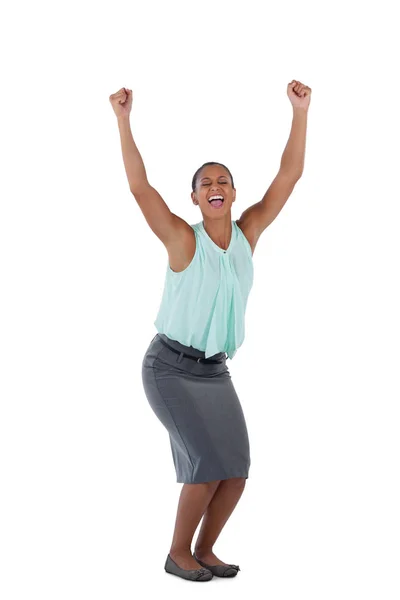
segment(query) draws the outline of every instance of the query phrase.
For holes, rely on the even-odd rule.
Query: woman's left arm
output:
[[[293,117],[290,135],[282,157],[279,171],[261,201],[251,206],[244,211],[237,222],[254,248],[259,237],[264,230],[276,217],[282,209],[303,172],[304,166],[308,110],[311,97],[311,88],[294,80],[288,85],[287,92],[293,107]]]

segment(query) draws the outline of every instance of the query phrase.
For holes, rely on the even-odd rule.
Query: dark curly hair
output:
[[[197,181],[198,176],[199,177],[200,173],[204,167],[211,165],[218,165],[222,167],[227,170],[231,179],[232,186],[234,189],[234,183],[232,175],[230,171],[226,166],[221,163],[217,162],[206,162],[196,171],[192,179],[192,191],[194,192],[196,187]]]

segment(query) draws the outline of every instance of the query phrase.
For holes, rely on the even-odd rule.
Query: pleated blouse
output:
[[[232,234],[229,247],[225,250],[218,246],[207,233],[203,221],[190,226],[194,229],[196,241],[196,251],[190,264],[182,272],[174,272],[171,268],[168,260],[161,303],[154,324],[157,331],[182,344],[196,348],[205,352],[205,357],[208,358],[220,352],[226,352],[231,360],[243,342],[245,335],[245,315],[248,297],[253,284],[254,273],[251,246],[237,223],[232,220]]]

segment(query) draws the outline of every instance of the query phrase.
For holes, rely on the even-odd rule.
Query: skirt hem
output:
[[[206,483],[214,481],[220,481],[229,479],[234,478],[241,478],[248,479],[249,477],[248,473],[244,474],[240,474],[224,475],[223,477],[217,478],[213,477],[212,479],[205,479],[207,480],[202,479],[198,481],[197,482],[196,478],[189,480],[185,480],[181,478],[177,478],[176,482],[179,483],[187,483],[191,484],[196,483]]]

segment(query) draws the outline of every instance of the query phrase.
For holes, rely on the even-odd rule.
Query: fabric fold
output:
[[[226,352],[231,360],[243,342],[245,333],[245,314],[247,299],[253,284],[253,267],[252,254],[249,242],[235,221],[232,221],[232,234],[228,249],[223,249],[212,240],[205,230],[203,221],[192,226],[196,240],[196,251],[190,264],[182,272],[173,272],[168,263],[162,300],[157,317],[154,323],[159,333],[163,333],[170,338],[204,351],[207,359],[220,352]]]

